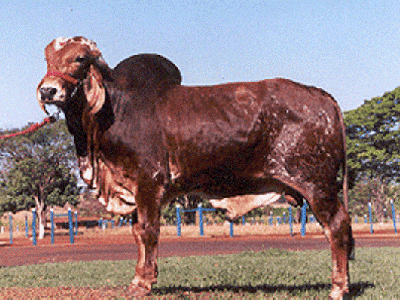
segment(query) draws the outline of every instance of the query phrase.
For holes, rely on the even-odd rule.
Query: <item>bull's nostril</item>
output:
[[[51,95],[55,95],[57,91],[57,89],[55,88],[51,88],[49,91],[49,92]]]
[[[42,99],[47,99],[45,98],[52,99],[55,94],[57,93],[57,89],[56,88],[48,87],[41,87],[40,90],[40,94],[41,92]]]

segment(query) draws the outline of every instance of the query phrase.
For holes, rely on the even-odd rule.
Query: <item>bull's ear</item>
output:
[[[84,82],[84,90],[89,107],[92,114],[96,114],[102,107],[105,101],[106,93],[103,83],[103,78],[102,74],[95,66],[91,65],[86,79]]]

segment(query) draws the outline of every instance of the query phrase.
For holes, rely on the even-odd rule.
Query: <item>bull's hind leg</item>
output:
[[[314,214],[321,224],[330,243],[332,262],[333,266],[332,273],[332,287],[330,295],[330,299],[343,299],[344,296],[349,293],[349,267],[348,260],[353,255],[354,247],[354,241],[352,236],[351,221],[349,215],[341,201],[337,200],[336,195],[333,201],[333,198],[327,199],[315,199],[309,203]]]

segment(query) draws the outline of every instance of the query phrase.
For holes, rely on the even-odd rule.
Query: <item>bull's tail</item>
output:
[[[347,159],[347,155],[345,150],[344,156],[343,167],[343,200],[347,213],[349,210],[349,206],[348,208],[349,203],[348,194],[348,176]],[[344,145],[346,150],[346,144],[346,142]]]
[[[343,179],[343,202],[346,210],[348,213],[349,208],[348,189],[349,189],[348,182],[348,177],[347,156],[347,152],[346,131],[346,127],[344,121],[343,116],[341,112],[338,113],[340,113],[341,125],[342,129],[343,147],[343,161],[342,165]]]

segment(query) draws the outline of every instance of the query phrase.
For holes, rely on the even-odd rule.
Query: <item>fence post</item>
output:
[[[396,222],[395,211],[393,200],[391,198],[390,202],[392,211],[392,217],[394,229],[395,233],[397,234]]]
[[[369,213],[370,229],[371,234],[373,234],[373,226],[372,217],[372,213],[371,202],[369,202],[368,205]]]
[[[181,220],[180,209],[179,205],[176,205],[176,215],[177,231],[177,236],[181,237]]]
[[[13,225],[12,214],[13,213],[9,212],[9,225],[10,231],[9,229],[10,237],[10,244],[13,244]]]
[[[306,214],[307,204],[305,200],[303,198],[303,205],[301,209],[301,236],[305,236],[306,232]]]
[[[37,245],[36,234],[36,210],[34,207],[32,210],[32,237],[33,245],[35,246]]]
[[[200,236],[204,236],[204,231],[203,216],[203,212],[202,205],[200,202],[198,205],[199,221]]]
[[[75,218],[75,236],[79,235],[78,234],[78,215],[77,211],[74,212]]]
[[[233,237],[233,223],[234,222],[230,221],[230,237]]]
[[[28,220],[28,216],[29,215],[25,214],[25,235],[28,239],[29,235]]]
[[[54,211],[52,207],[50,210],[50,214],[51,230],[51,244],[54,244]]]
[[[73,244],[74,244],[74,237],[73,226],[72,213],[71,208],[68,208],[68,217],[69,227],[70,243]]]
[[[290,233],[292,237],[293,235],[293,221],[292,212],[292,208],[293,207],[289,206],[289,217]]]
[[[270,211],[269,224],[271,226],[273,226],[273,213],[274,212]]]
[[[99,223],[100,229],[104,230],[105,229],[103,225],[103,221],[104,223],[103,218],[102,216],[99,221]]]

